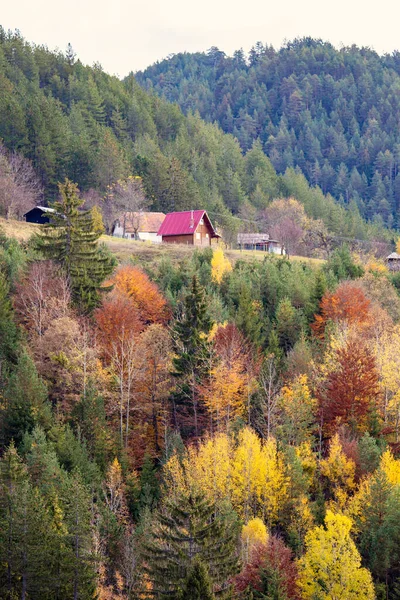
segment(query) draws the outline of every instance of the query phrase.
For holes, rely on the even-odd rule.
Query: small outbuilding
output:
[[[40,206],[37,206],[32,209],[23,215],[25,218],[26,222],[33,223],[42,224],[49,223],[50,218],[48,217],[56,211],[52,208]]]
[[[237,244],[241,250],[256,250],[263,251],[276,254],[286,254],[284,247],[276,240],[270,239],[269,234],[265,233],[239,233],[237,237]]]
[[[167,214],[157,234],[162,237],[162,242],[180,244],[186,244],[200,246],[210,246],[213,240],[216,241],[221,237],[214,228],[205,210],[194,210],[190,211],[175,212]]]
[[[396,253],[397,252],[392,252],[386,259],[388,266],[389,270],[394,271],[400,271],[400,254]]]
[[[161,212],[127,212],[118,219],[114,224],[112,232],[113,236],[118,237],[124,237],[130,239],[147,240],[156,243],[160,243],[163,239],[158,235],[158,231],[162,224],[165,218],[165,214]]]

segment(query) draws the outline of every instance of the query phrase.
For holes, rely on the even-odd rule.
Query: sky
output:
[[[285,42],[297,37],[310,36],[329,41],[337,47],[351,45],[368,46],[383,54],[400,48],[399,22],[400,18],[400,2],[396,0],[382,0],[378,3],[365,0],[275,0],[200,0],[196,2],[184,0],[74,0],[17,0],[13,2],[3,0],[0,12],[0,24],[6,29],[19,29],[26,40],[39,44],[45,44],[52,50],[57,48],[64,51],[69,41],[82,62],[86,64],[100,63],[105,71],[123,77],[131,71],[138,71],[174,53],[204,51],[214,45],[228,54],[241,47],[247,52],[258,40],[278,48]]]

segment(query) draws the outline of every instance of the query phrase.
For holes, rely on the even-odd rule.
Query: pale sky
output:
[[[368,0],[277,0],[270,2],[263,0],[199,0],[195,2],[186,0],[71,0],[67,2],[58,0],[0,0],[0,24],[6,29],[19,29],[27,41],[46,45],[51,49],[59,48],[64,51],[69,41],[82,62],[89,65],[99,61],[107,72],[124,76],[129,72],[140,70],[172,53],[200,51],[216,46],[228,54],[242,47],[247,52],[256,41],[271,44],[278,49],[285,40],[306,36],[318,37],[333,43],[336,47],[353,44],[368,46],[381,53],[400,49],[400,0],[383,0],[379,2]]]

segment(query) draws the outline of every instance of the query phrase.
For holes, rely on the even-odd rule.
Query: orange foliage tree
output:
[[[138,378],[136,382],[138,397],[138,407],[148,434],[146,437],[144,451],[154,456],[158,456],[164,444],[168,418],[167,399],[171,389],[171,374],[172,342],[167,328],[159,324],[152,324],[139,337],[137,350],[138,370]]]
[[[140,269],[137,267],[126,265],[119,268],[110,282],[115,285],[115,290],[130,299],[132,305],[138,312],[142,321],[146,324],[157,323],[163,323],[169,318],[169,312],[167,303],[156,284],[150,281],[149,277]]]
[[[202,384],[200,388],[203,401],[217,429],[228,425],[230,421],[245,414],[248,401],[248,395],[251,391],[252,382],[247,375],[252,372],[249,368],[251,361],[249,347],[244,337],[234,324],[220,325],[214,333],[213,342],[213,354],[214,360],[210,370],[208,381]]]
[[[118,382],[119,398],[119,423],[121,446],[123,443],[125,433],[125,447],[128,443],[130,414],[134,380],[136,376],[136,353],[137,337],[144,328],[137,310],[127,297],[114,290],[103,302],[102,306],[95,311],[94,315],[98,328],[98,336],[102,349],[103,356],[111,368]]]
[[[315,316],[315,321],[312,326],[314,332],[317,336],[323,338],[326,326],[329,320],[335,323],[342,323],[348,325],[356,324],[360,327],[370,324],[371,316],[370,312],[371,302],[366,296],[362,288],[354,282],[347,281],[340,284],[334,293],[328,292],[324,294],[320,304],[320,313]]]
[[[338,349],[336,353],[336,366],[321,385],[319,394],[321,414],[324,427],[329,433],[336,429],[339,424],[346,423],[350,425],[352,429],[363,428],[367,413],[373,409],[379,396],[379,376],[373,356],[367,347],[358,340],[352,339],[343,347]]]
[[[116,349],[121,353],[121,345],[127,337],[137,336],[145,328],[138,311],[126,296],[114,291],[105,297],[100,308],[95,311],[94,315],[98,328],[98,337],[104,354],[106,358],[110,359]]]

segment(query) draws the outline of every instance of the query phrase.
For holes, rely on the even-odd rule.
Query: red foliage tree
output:
[[[330,433],[343,423],[350,424],[353,429],[364,423],[366,415],[374,405],[379,395],[379,377],[374,358],[366,346],[358,340],[350,340],[346,346],[337,351],[337,364],[335,369],[328,375],[319,392],[320,404],[324,426]]]
[[[360,326],[368,325],[372,318],[370,313],[371,303],[360,286],[353,282],[347,281],[340,284],[334,293],[328,292],[324,294],[320,304],[320,314],[315,315],[315,321],[312,326],[314,333],[319,337],[323,337],[328,320],[335,323],[356,324]]]
[[[300,595],[297,583],[298,574],[291,550],[287,548],[281,539],[275,536],[271,536],[265,545],[261,544],[253,551],[251,561],[244,568],[240,574],[236,576],[233,582],[236,591],[241,599],[241,594],[249,591],[266,592],[266,585],[268,585],[268,592],[272,592],[271,597],[287,598],[287,600],[300,600]],[[272,586],[276,588],[271,590]]]

